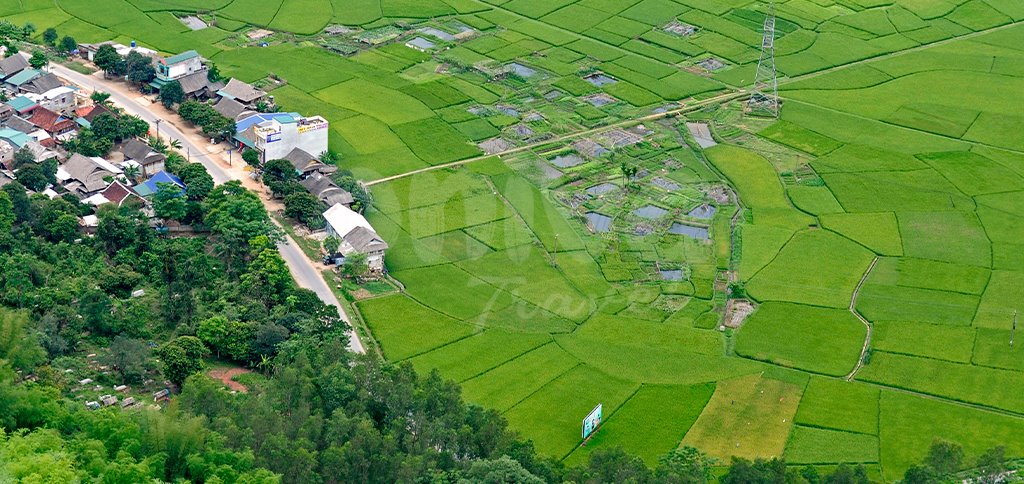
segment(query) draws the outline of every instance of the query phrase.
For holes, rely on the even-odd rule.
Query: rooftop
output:
[[[193,58],[201,57],[197,51],[193,50],[188,51],[184,52],[164,59],[165,64],[169,65],[184,62]]]

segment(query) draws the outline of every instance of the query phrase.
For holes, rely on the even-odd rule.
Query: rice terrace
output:
[[[1015,331],[1024,302],[1024,2],[1015,0],[691,0],[3,0],[0,18],[71,36],[79,43],[132,42],[170,55],[194,49],[223,74],[265,89],[282,111],[322,115],[329,123],[329,147],[373,199],[362,214],[387,244],[387,283],[347,301],[358,335],[372,354],[459,382],[464,400],[500,412],[541,454],[578,464],[596,450],[617,445],[652,466],[669,450],[688,444],[720,460],[781,456],[789,463],[832,468],[840,463],[864,464],[872,480],[895,482],[941,438],[962,445],[967,463],[999,444],[1010,458],[1024,458],[1024,340]],[[604,414],[598,431],[581,446],[580,421],[600,403]],[[767,15],[775,15],[770,45],[763,34]],[[756,111],[767,102],[777,102],[778,115]]]

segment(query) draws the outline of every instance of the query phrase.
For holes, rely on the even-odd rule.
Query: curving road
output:
[[[233,180],[246,182],[243,172],[226,169],[210,157],[206,149],[202,149],[170,122],[165,122],[159,107],[153,108],[138,101],[139,94],[129,91],[124,84],[103,79],[102,74],[92,75],[81,74],[58,64],[51,64],[50,71],[56,75],[88,91],[102,90],[111,94],[110,101],[121,107],[129,114],[137,116],[155,126],[160,120],[159,129],[161,134],[180,141],[182,145],[197,161],[205,166],[216,184],[220,184]],[[314,291],[323,302],[336,307],[341,318],[349,324],[349,319],[335,295],[324,279],[318,267],[299,249],[290,236],[285,235],[285,241],[277,245],[279,252],[289,268],[293,278],[300,287]],[[365,347],[351,328],[349,334],[349,350],[358,353],[366,353]]]

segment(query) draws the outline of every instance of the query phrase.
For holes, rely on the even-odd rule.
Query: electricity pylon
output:
[[[774,0],[771,0],[763,27],[763,35],[760,58],[758,64],[753,88],[747,104],[749,113],[756,115],[779,117],[779,104],[774,51],[775,27]]]

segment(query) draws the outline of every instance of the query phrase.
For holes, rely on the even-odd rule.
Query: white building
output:
[[[261,161],[283,159],[296,148],[317,157],[327,151],[328,147],[329,124],[327,120],[319,116],[304,117],[297,113],[255,113],[236,122],[237,133],[235,137],[239,144],[239,149],[252,148],[261,153]]]
[[[26,93],[25,97],[29,98],[40,106],[55,112],[66,115],[72,114],[77,107],[78,100],[76,94],[77,88],[69,86],[61,86],[47,91],[41,94]]]
[[[157,60],[157,76],[167,81],[177,79],[204,70],[205,67],[202,63],[202,59],[198,52],[190,50],[177,55]]]
[[[367,263],[370,270],[379,273],[384,271],[384,254],[389,245],[377,234],[367,220],[360,214],[339,203],[337,203],[324,212],[323,216],[326,222],[326,231],[328,235],[338,237],[341,241],[338,252],[341,256],[346,257],[354,253],[363,253],[367,255]]]
[[[96,53],[101,46],[106,45],[111,45],[120,56],[126,56],[133,51],[137,52],[146,57],[157,57],[158,53],[154,50],[137,46],[133,40],[132,46],[126,46],[122,44],[110,41],[93,44],[79,44],[79,50],[81,55],[91,61],[93,61]]]

